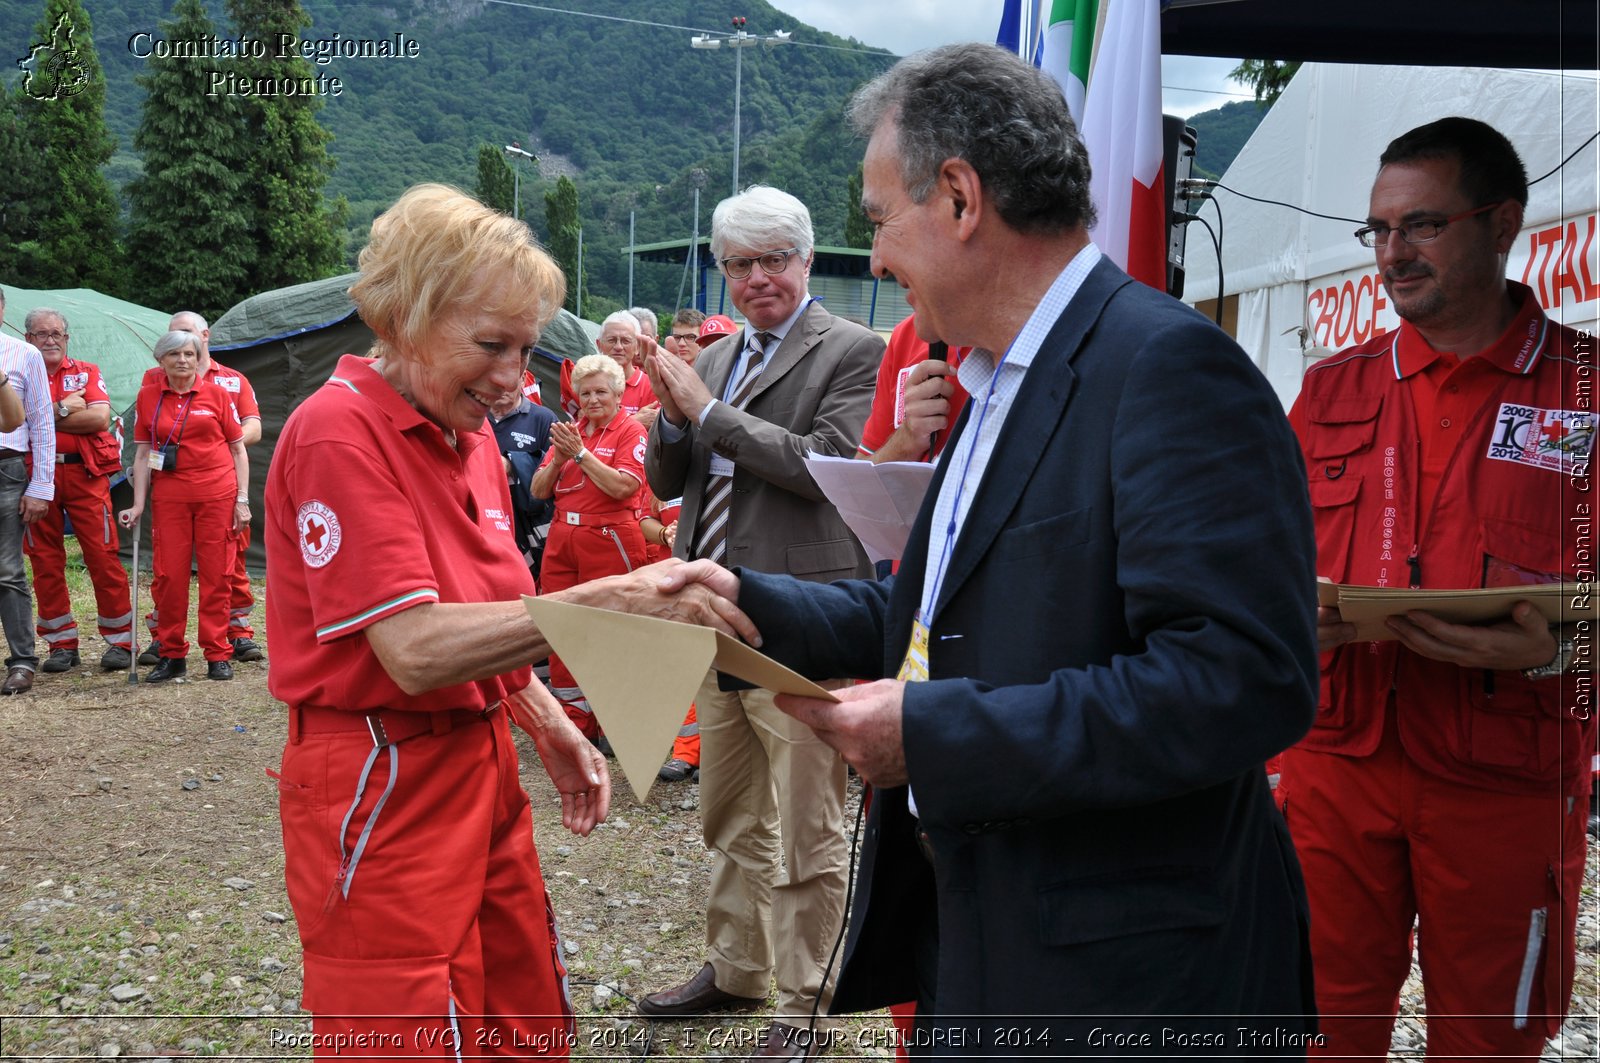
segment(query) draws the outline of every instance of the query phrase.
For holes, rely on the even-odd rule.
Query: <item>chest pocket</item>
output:
[[[1313,400],[1307,412],[1313,429],[1306,447],[1308,470],[1313,479],[1321,477],[1336,479],[1341,475],[1339,459],[1370,450],[1375,440],[1378,417],[1385,397],[1380,393],[1320,397]]]

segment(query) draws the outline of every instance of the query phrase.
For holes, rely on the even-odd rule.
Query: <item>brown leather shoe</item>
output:
[[[689,1017],[758,1008],[765,1003],[765,998],[740,997],[720,990],[715,984],[715,974],[712,966],[708,961],[698,973],[682,985],[646,995],[639,1001],[638,1010],[642,1015],[654,1018]]]
[[[752,1060],[767,1059],[801,1061],[820,1057],[831,1038],[828,1031],[820,1031],[814,1033],[808,1029],[796,1027],[782,1022],[773,1021],[762,1037],[761,1046],[748,1058]]]
[[[0,695],[11,695],[30,691],[33,686],[34,674],[32,670],[18,666],[11,668],[5,680],[0,686]]]

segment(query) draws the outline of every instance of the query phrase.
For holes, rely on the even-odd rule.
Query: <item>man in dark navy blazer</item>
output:
[[[1261,765],[1309,729],[1317,686],[1312,526],[1301,464],[1280,403],[1238,346],[1193,310],[1127,277],[1089,242],[1088,161],[1057,88],[1036,70],[991,46],[956,45],[908,58],[856,96],[850,118],[868,137],[863,205],[876,230],[872,269],[905,287],[920,333],[976,348],[959,371],[971,399],[940,462],[897,578],[816,585],[742,569],[716,579],[762,629],[765,651],[811,675],[893,678],[839,691],[842,704],[783,697],[779,703],[837,748],[876,789],[833,1010],[858,1011],[916,998],[919,1049],[935,1056],[1299,1055],[1315,1037],[1303,882]]]

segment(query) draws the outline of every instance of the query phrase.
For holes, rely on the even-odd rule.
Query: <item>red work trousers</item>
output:
[[[253,639],[254,633],[250,618],[254,605],[253,590],[246,564],[246,552],[251,540],[251,528],[247,524],[235,537],[235,558],[229,578],[230,586],[230,602],[228,632],[228,640]],[[153,609],[147,616],[147,626],[153,639],[159,639],[159,612]],[[152,600],[159,602],[164,589],[163,582],[158,578],[152,580]]]
[[[128,575],[118,556],[119,540],[106,476],[91,475],[83,464],[57,464],[55,471],[55,498],[43,516],[25,530],[24,547],[32,565],[38,617],[37,632],[51,651],[79,649],[79,639],[65,576],[64,514],[69,517],[96,595],[98,631],[108,644],[130,649],[132,616]]]
[[[356,731],[300,734],[285,747],[279,786],[287,885],[304,951],[303,1005],[312,1012],[317,1061],[354,1058],[473,1059],[488,1057],[567,1060],[574,1030],[552,912],[534,845],[529,801],[519,782],[517,755],[503,711],[483,719],[458,722],[442,734],[430,730],[388,746],[376,747],[360,715],[351,714]]]
[[[198,569],[199,594],[197,603],[198,641],[207,662],[230,660],[232,653],[228,640],[229,594],[235,536],[231,526],[235,506],[232,496],[204,501],[152,499],[152,533],[155,603],[159,619],[155,631],[163,657],[183,659],[190,649],[186,634],[188,614],[191,560]]]
[[[557,512],[547,539],[540,577],[541,594],[557,591],[597,578],[629,572],[644,563],[645,545],[637,522],[631,521],[608,525],[572,525],[564,522],[562,512]],[[553,652],[550,656],[550,686],[568,716],[586,737],[593,739],[600,737],[601,729],[570,671]]]
[[[1388,1053],[1399,993],[1411,967],[1413,922],[1418,928],[1429,1059],[1538,1058],[1545,1042],[1561,1026],[1573,980],[1576,918],[1585,857],[1586,807],[1551,788],[1547,796],[1494,793],[1427,774],[1405,754],[1396,731],[1392,704],[1382,743],[1369,757],[1349,757],[1292,749],[1283,755],[1283,776],[1288,785],[1286,815],[1306,880],[1311,910],[1311,938],[1322,1043],[1311,1054],[1383,1061]]]
[[[254,605],[253,590],[246,564],[246,552],[251,540],[251,528],[247,524],[235,536],[235,557],[230,576],[230,612],[228,636],[229,640],[253,638],[254,633],[250,618]]]

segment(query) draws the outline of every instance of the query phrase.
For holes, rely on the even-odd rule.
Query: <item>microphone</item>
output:
[[[928,346],[928,359],[943,362],[948,362],[948,345],[943,341],[931,341]],[[938,437],[938,432],[934,431],[930,434],[927,458],[931,461],[937,447]]]

